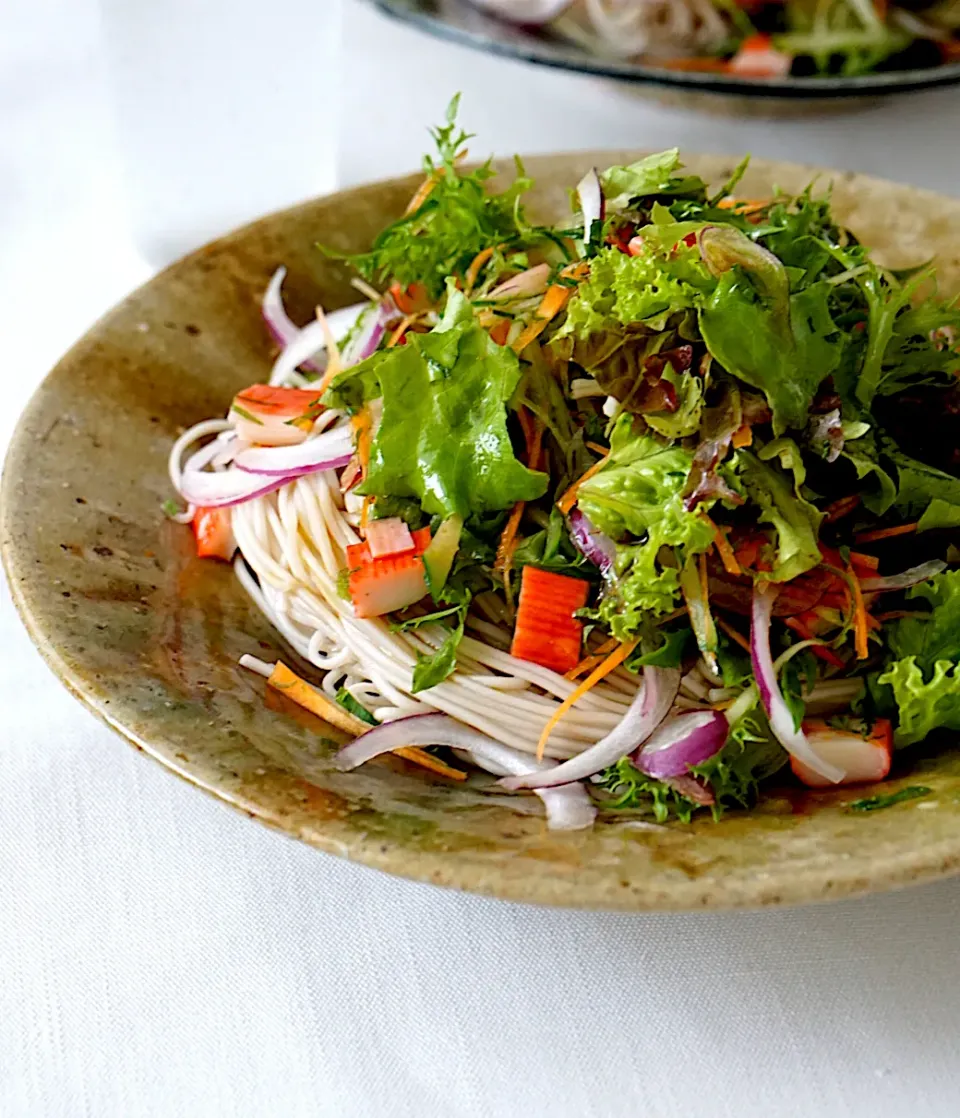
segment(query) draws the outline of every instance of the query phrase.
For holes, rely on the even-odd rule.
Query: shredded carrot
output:
[[[892,538],[913,533],[918,529],[918,522],[914,522],[898,526],[874,530],[856,534],[854,538],[859,543],[875,542],[881,540]]]
[[[355,433],[358,463],[363,476],[367,477],[372,437],[372,415],[369,408],[365,407],[351,418],[351,425]]]
[[[538,742],[537,759],[542,759],[546,743],[558,723],[571,707],[598,683],[618,667],[632,652],[639,642],[638,638],[621,644],[603,660],[573,692],[561,703],[545,725]]]
[[[770,204],[770,200],[756,199],[739,199],[727,197],[720,200],[717,204],[718,208],[733,211],[737,214],[746,215],[751,214],[764,209]]]
[[[533,437],[533,424],[530,413],[524,406],[517,410],[517,417],[524,436],[525,443],[529,454],[529,450]]]
[[[851,563],[856,567],[861,567],[874,572],[878,570],[879,566],[879,559],[871,555],[850,550],[849,554]]]
[[[533,341],[538,337],[554,317],[560,312],[570,296],[572,288],[555,284],[549,287],[536,311],[534,318],[514,341],[512,345],[513,350],[519,354]]]
[[[506,318],[499,318],[489,330],[489,334],[492,341],[501,346],[506,345],[509,335],[511,324],[510,320]]]
[[[513,606],[510,579],[514,554],[517,544],[517,534],[526,503],[521,501],[514,505],[499,541],[495,563],[495,570],[499,571],[503,580],[505,592],[510,608]],[[527,464],[532,469],[536,469],[542,446],[543,428],[539,421],[532,422],[527,414],[525,409],[521,408],[518,413],[527,444]]]
[[[826,522],[832,523],[850,514],[859,506],[861,499],[859,495],[855,494],[841,498],[827,506],[824,512],[824,518]]]
[[[733,447],[738,449],[748,447],[752,445],[753,438],[752,427],[749,425],[743,425],[734,433],[731,440]]]
[[[560,272],[560,277],[571,279],[578,281],[585,279],[590,273],[590,266],[587,261],[582,260],[567,265]]]
[[[590,670],[603,661],[608,653],[614,649],[619,643],[616,638],[611,637],[579,662],[575,667],[564,673],[566,679],[575,680],[586,671]]]
[[[581,477],[573,483],[557,502],[557,508],[564,514],[568,514],[576,503],[580,487],[597,473],[605,465],[609,454],[607,450],[605,457],[588,468]]]
[[[743,573],[733,549],[728,540],[725,529],[715,524],[709,517],[705,517],[706,521],[714,529],[714,542],[725,570],[733,576],[739,576]]]
[[[751,649],[749,641],[738,631],[721,617],[717,617],[716,622],[719,628],[744,649],[749,653]]]
[[[370,512],[374,499],[370,494],[364,497],[359,523],[359,530],[361,535],[365,534]]]
[[[840,668],[845,667],[845,662],[834,651],[818,640],[810,628],[797,617],[789,617],[784,620],[785,625],[804,639],[819,641],[811,649],[813,654],[833,666]]]
[[[603,456],[609,455],[609,448],[594,442],[588,441],[585,443],[586,447]]]
[[[268,685],[284,694],[292,701],[328,723],[347,733],[360,736],[372,727],[346,710],[298,676],[279,660],[268,679]],[[452,767],[419,747],[400,747],[392,752],[438,774],[459,781],[466,780],[467,774],[461,770]]]
[[[475,284],[479,275],[480,271],[499,246],[490,246],[477,253],[466,271],[464,279],[464,288],[467,293],[471,291]]]
[[[854,624],[855,646],[857,658],[861,660],[866,659],[869,653],[868,644],[868,628],[867,613],[860,582],[852,566],[848,566],[848,572],[853,596],[854,612]]]
[[[320,322],[322,331],[325,337],[327,349],[327,367],[317,389],[317,395],[321,396],[342,368],[342,363],[339,349],[322,307],[318,305],[315,309],[316,318]]]
[[[422,182],[420,186],[410,200],[405,211],[405,217],[417,211],[427,199],[434,189],[444,173],[444,168],[438,168]]]
[[[393,348],[398,344],[418,316],[414,314],[412,315],[405,315],[391,335],[387,343],[386,348]]]

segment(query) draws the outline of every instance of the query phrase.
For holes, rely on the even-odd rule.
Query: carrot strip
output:
[[[604,660],[607,653],[613,650],[620,642],[615,638],[611,637],[583,659],[573,668],[564,674],[567,679],[573,680],[579,677],[583,672],[591,669]]]
[[[602,456],[605,456],[609,454],[609,447],[602,446],[602,445],[588,440],[585,444],[587,448]]]
[[[898,526],[859,533],[855,535],[854,539],[859,543],[874,542],[909,534],[915,532],[918,528],[918,522],[914,522]]]
[[[578,281],[585,279],[590,273],[590,266],[587,261],[582,260],[577,262],[569,264],[562,269],[560,273],[560,277],[571,279]]]
[[[471,291],[475,284],[481,269],[492,256],[498,246],[490,246],[477,253],[466,271],[464,279],[464,289],[467,294]]]
[[[513,559],[517,544],[517,533],[526,503],[521,501],[514,505],[499,541],[494,569],[499,571],[502,577],[506,596],[511,610],[513,605],[510,581]],[[535,470],[541,452],[543,431],[542,425],[538,422],[532,423],[527,417],[527,424],[524,428],[524,433],[527,440],[527,452],[528,466]],[[520,409],[520,413],[522,417],[526,409]],[[525,422],[521,417],[521,426]]]
[[[371,727],[320,692],[293,672],[279,660],[267,681],[269,686],[282,693],[297,704],[328,723],[347,733],[359,736],[368,731]],[[452,767],[419,747],[399,747],[392,752],[431,771],[461,782],[467,778],[467,773]]]
[[[363,476],[367,477],[372,439],[372,416],[369,408],[365,407],[350,419],[355,436],[359,466]]]
[[[877,557],[863,553],[851,551],[849,554],[851,563],[856,567],[862,567],[873,572],[877,571],[879,567],[879,560]]]
[[[834,651],[818,640],[809,627],[803,623],[796,617],[789,617],[785,619],[785,625],[806,640],[813,640],[819,642],[812,646],[811,652],[816,656],[835,667],[841,668],[845,667],[844,661]]]
[[[832,523],[851,513],[859,506],[861,499],[859,495],[856,494],[841,498],[827,506],[824,512],[825,522]]]
[[[618,667],[632,652],[639,642],[639,638],[623,643],[606,657],[574,691],[561,703],[545,725],[538,742],[537,759],[542,759],[546,743],[558,723],[572,706],[598,683]]]
[[[327,367],[317,389],[318,396],[322,395],[333,380],[338,375],[342,368],[342,362],[340,353],[326,316],[321,306],[317,305],[315,309],[316,318],[320,323],[326,341],[328,362]]]
[[[386,348],[393,348],[398,344],[418,316],[409,314],[404,316],[391,335],[387,343]]]
[[[557,502],[557,508],[564,514],[568,514],[576,503],[580,487],[597,473],[605,464],[610,455],[608,450],[606,456],[587,469],[582,476],[573,483]]]
[[[716,617],[716,623],[720,629],[746,651],[750,654],[751,650],[749,641],[738,631],[721,617]]]
[[[550,322],[563,308],[572,292],[572,288],[554,284],[547,289],[533,319],[511,345],[513,349],[517,354],[522,352],[528,345],[538,337]]]
[[[860,582],[852,566],[848,566],[848,572],[853,595],[855,647],[857,658],[861,660],[866,659],[869,653],[868,644],[868,630],[867,613]]]
[[[733,576],[739,576],[743,573],[732,547],[727,537],[725,529],[718,526],[708,517],[706,517],[707,522],[714,530],[714,542],[718,553],[726,571]]]
[[[359,529],[361,536],[365,533],[367,524],[369,519],[369,515],[374,499],[370,494],[364,497],[359,523]]]
[[[417,211],[424,203],[435,188],[444,173],[444,168],[438,168],[431,175],[427,176],[410,200],[406,208],[404,217]]]
[[[751,446],[753,439],[752,427],[749,425],[743,425],[732,435],[731,442],[733,447],[737,449]]]
[[[526,408],[522,407],[517,410],[517,417],[523,433],[525,442],[528,452],[533,438],[533,423],[529,412]]]

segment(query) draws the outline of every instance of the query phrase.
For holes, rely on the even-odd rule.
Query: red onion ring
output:
[[[286,275],[286,267],[280,266],[276,270],[267,287],[262,300],[262,316],[272,335],[281,346],[286,347],[298,337],[300,330],[287,314],[282,299],[281,288]],[[324,371],[322,365],[309,358],[301,362],[301,368],[320,374]]]
[[[669,712],[679,688],[681,674],[678,670],[649,667],[645,667],[643,682],[629,709],[619,724],[601,740],[578,755],[548,770],[505,778],[501,783],[510,790],[529,788],[534,790],[561,785],[589,777],[618,761],[644,743],[657,728]]]
[[[570,533],[573,543],[583,555],[597,566],[604,575],[608,574],[612,568],[616,557],[616,544],[607,536],[595,528],[587,516],[577,508],[573,508],[568,518]]]
[[[947,568],[947,564],[939,560],[932,560],[891,576],[861,579],[860,584],[861,590],[865,593],[892,591],[906,589],[929,579],[939,574]]]
[[[382,754],[406,746],[443,745],[467,751],[480,766],[499,775],[505,772],[517,774],[556,766],[556,762],[548,759],[539,762],[529,755],[511,748],[440,713],[409,716],[386,723],[363,734],[340,750],[335,759],[338,768],[345,770],[353,769]],[[560,789],[541,791],[535,790],[546,808],[548,827],[555,830],[582,829],[592,825],[596,811],[585,788],[579,784],[571,784]]]
[[[813,749],[802,729],[795,729],[793,716],[787,706],[779,686],[770,648],[769,635],[773,604],[780,590],[778,585],[769,583],[762,589],[756,586],[753,596],[750,641],[752,666],[762,704],[767,714],[772,732],[787,752],[818,774],[833,783],[840,783],[844,776],[843,770],[820,757]]]
[[[230,469],[222,472],[196,471],[181,477],[180,490],[182,497],[191,504],[203,507],[230,507],[270,493],[280,488],[291,480],[291,476],[267,478],[261,475],[254,475]]]
[[[252,447],[239,453],[233,462],[240,471],[269,476],[292,476],[327,468],[337,468],[347,465],[354,449],[351,433],[346,427],[324,432],[316,437],[293,446],[273,447]]]
[[[680,714],[662,724],[637,753],[634,764],[643,772],[657,779],[673,778],[685,775],[694,767],[712,758],[724,746],[729,729],[726,717],[719,711],[705,710]]]

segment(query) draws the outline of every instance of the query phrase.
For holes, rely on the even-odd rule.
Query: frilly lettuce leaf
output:
[[[734,467],[748,496],[761,510],[760,521],[773,525],[777,538],[774,568],[763,577],[776,582],[788,581],[821,563],[817,533],[822,516],[808,501],[798,494],[787,475],[777,467],[761,460],[750,451],[740,450],[734,458]]]
[[[634,200],[651,196],[696,197],[705,195],[705,184],[697,175],[679,175],[675,173],[682,167],[678,148],[673,148],[646,157],[630,165],[612,166],[600,174],[608,211],[624,209]]]
[[[960,570],[950,570],[942,573],[910,589],[906,595],[909,600],[926,601],[931,608],[929,616],[900,618],[890,626],[889,643],[895,657],[915,657],[921,670],[926,673],[940,660],[960,661]]]
[[[775,432],[779,433],[788,427],[803,428],[807,423],[810,405],[822,381],[837,367],[840,359],[840,332],[831,317],[829,307],[830,287],[820,281],[792,295],[783,294],[790,289],[773,278],[777,268],[767,259],[762,267],[747,271],[741,263],[723,272],[713,293],[705,301],[699,313],[699,327],[710,353],[735,376],[764,392],[773,411]]]
[[[368,474],[358,492],[379,497],[415,497],[428,514],[469,516],[502,509],[544,495],[548,481],[546,475],[529,469],[516,459],[507,429],[506,405],[517,387],[521,374],[518,358],[509,348],[498,346],[476,322],[465,298],[451,290],[443,320],[431,334],[410,334],[407,345],[382,351],[337,376],[324,398],[331,404],[355,408],[368,399],[383,399],[382,417],[372,444]]]
[[[634,435],[631,417],[623,415],[617,422],[611,436],[611,457],[606,467],[580,487],[579,507],[597,528],[615,540],[636,539],[637,543],[621,543],[615,563],[616,581],[597,609],[600,617],[621,640],[638,631],[646,614],[660,615],[674,608],[679,596],[678,570],[664,563],[660,548],[669,547],[680,565],[685,557],[707,550],[712,544],[713,532],[703,518],[686,510],[681,495],[692,460],[690,452],[679,446],[665,446],[649,435]]]
[[[699,430],[704,404],[704,379],[691,372],[677,372],[668,364],[661,375],[661,380],[672,386],[676,394],[677,405],[674,411],[644,412],[644,418],[650,428],[666,438],[677,439],[691,436]]]
[[[600,252],[591,263],[590,275],[580,286],[568,307],[566,321],[554,337],[561,339],[569,335],[582,339],[599,332],[642,326],[653,332],[662,330],[668,318],[677,312],[696,309],[704,292],[714,285],[706,272],[701,274],[684,265],[682,252],[675,261],[669,262],[650,253],[632,256],[611,247]],[[697,280],[702,286],[696,286],[691,280]]]
[[[930,679],[926,681],[915,656],[908,656],[893,663],[879,678],[879,683],[890,685],[899,711],[899,724],[895,734],[896,746],[907,746],[919,742],[936,729],[960,730],[960,664],[946,660],[935,661]]]

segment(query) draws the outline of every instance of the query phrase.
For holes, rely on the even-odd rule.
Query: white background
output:
[[[174,779],[99,726],[58,685],[33,651],[4,592],[0,593],[0,1117],[287,1116],[461,1118],[673,1116],[947,1116],[959,1113],[960,881],[823,908],[732,914],[632,917],[537,910],[435,891],[336,861],[261,828]],[[724,120],[659,109],[594,81],[535,71],[428,42],[349,4],[344,27],[340,81],[323,84],[280,41],[316,27],[316,4],[285,0],[255,10],[290,22],[264,45],[262,65],[237,76],[237,114],[271,82],[299,83],[301,117],[283,114],[292,144],[311,120],[338,124],[339,148],[317,141],[314,158],[264,159],[259,178],[243,175],[223,210],[242,215],[307,194],[326,178],[354,181],[410,168],[451,90],[463,89],[466,122],[482,133],[474,151],[636,144],[753,152],[860,169],[957,193],[959,95],[943,92],[856,116],[774,124]],[[118,149],[150,153],[157,174],[181,175],[198,157],[188,115],[174,149],[129,144],[130,123],[151,115],[127,106],[124,144],[113,131],[101,32],[91,0],[9,0],[0,7],[0,233],[1,443],[43,371],[100,312],[146,275],[163,250],[156,228],[131,240]],[[207,50],[184,25],[179,50]],[[172,236],[217,217],[193,212]]]

